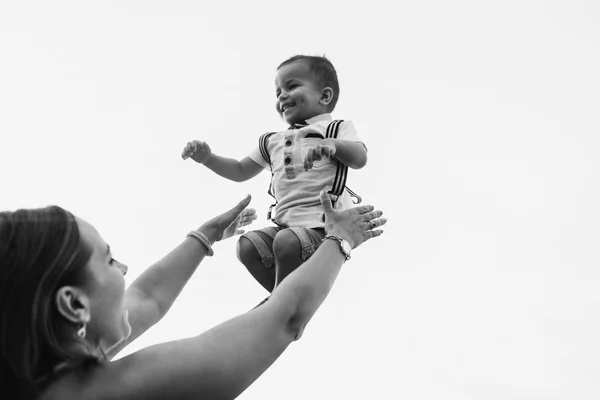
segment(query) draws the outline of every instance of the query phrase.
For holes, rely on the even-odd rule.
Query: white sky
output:
[[[94,224],[120,259],[130,266],[129,281],[180,242],[187,232],[251,193],[260,218],[252,227],[266,226],[268,172],[242,185],[221,179],[203,167],[179,157],[188,140],[207,140],[218,155],[245,157],[261,133],[284,128],[274,109],[274,72],[280,61],[299,53],[328,55],[338,70],[342,93],[334,117],[353,120],[370,151],[367,167],[350,173],[350,186],[389,217],[384,237],[361,246],[344,268],[333,291],[304,334],[240,399],[460,399],[600,399],[600,257],[597,250],[600,237],[600,122],[600,4],[594,1],[394,1],[212,2],[147,0],[104,2],[58,1],[3,1],[0,6],[0,210],[59,204]],[[202,264],[167,317],[132,346],[131,351],[159,342],[194,335],[255,306],[266,294],[235,258],[235,239],[215,245],[216,256]]]

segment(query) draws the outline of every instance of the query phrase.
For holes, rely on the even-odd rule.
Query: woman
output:
[[[383,232],[376,228],[386,223],[380,211],[374,211],[372,206],[362,206],[339,213],[334,211],[327,195],[323,193],[321,200],[325,208],[327,234],[337,236],[326,240],[310,259],[278,285],[267,302],[247,313],[229,320],[196,337],[159,344],[136,352],[113,362],[107,361],[164,316],[203,258],[212,252],[211,243],[243,232],[240,228],[256,219],[255,210],[246,209],[250,201],[250,195],[232,209],[214,218],[189,234],[182,244],[143,273],[125,290],[123,276],[128,268],[111,257],[110,248],[91,225],[58,207],[0,213],[0,373],[2,398],[44,399],[234,399],[258,378],[299,335],[327,295],[346,257],[341,246],[342,237],[353,247]]]

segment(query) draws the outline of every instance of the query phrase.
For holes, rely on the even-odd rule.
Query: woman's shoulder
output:
[[[36,400],[86,400],[90,399],[117,400],[126,399],[130,400],[143,399],[147,400],[168,398],[167,392],[173,392],[172,381],[164,372],[166,363],[156,362],[148,362],[148,357],[139,357],[139,352],[115,361],[105,361],[98,363],[79,366],[63,370],[50,379],[44,390]],[[178,400],[184,397],[177,396]]]
[[[122,394],[127,393],[127,386],[123,386],[124,382],[122,379],[115,379],[117,372],[113,363],[109,362],[96,364],[81,366],[62,371],[55,376],[46,386],[37,399],[38,400],[81,400],[102,398],[107,400],[124,398]]]

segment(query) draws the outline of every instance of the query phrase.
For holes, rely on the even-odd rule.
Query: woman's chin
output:
[[[131,334],[132,330],[129,320],[128,310],[126,308],[123,315],[123,331],[124,335],[123,336],[123,340],[127,339]]]
[[[128,319],[128,314],[125,310],[122,321],[121,327],[121,331],[119,337],[115,339],[112,345],[108,345],[105,351],[109,352],[116,347],[128,339],[132,332],[132,329]]]

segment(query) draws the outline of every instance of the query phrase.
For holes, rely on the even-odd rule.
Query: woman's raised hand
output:
[[[217,241],[231,237],[246,232],[241,228],[248,225],[257,218],[255,209],[250,208],[246,208],[249,204],[252,196],[248,195],[231,209],[213,218],[202,225],[199,230],[207,235],[210,240]]]
[[[348,241],[354,249],[364,242],[374,237],[380,236],[384,231],[380,229],[376,229],[386,224],[387,218],[381,218],[383,211],[375,210],[373,206],[369,205],[360,206],[339,212],[334,210],[329,196],[322,190],[319,196],[325,213],[325,229],[326,233],[342,237]]]

